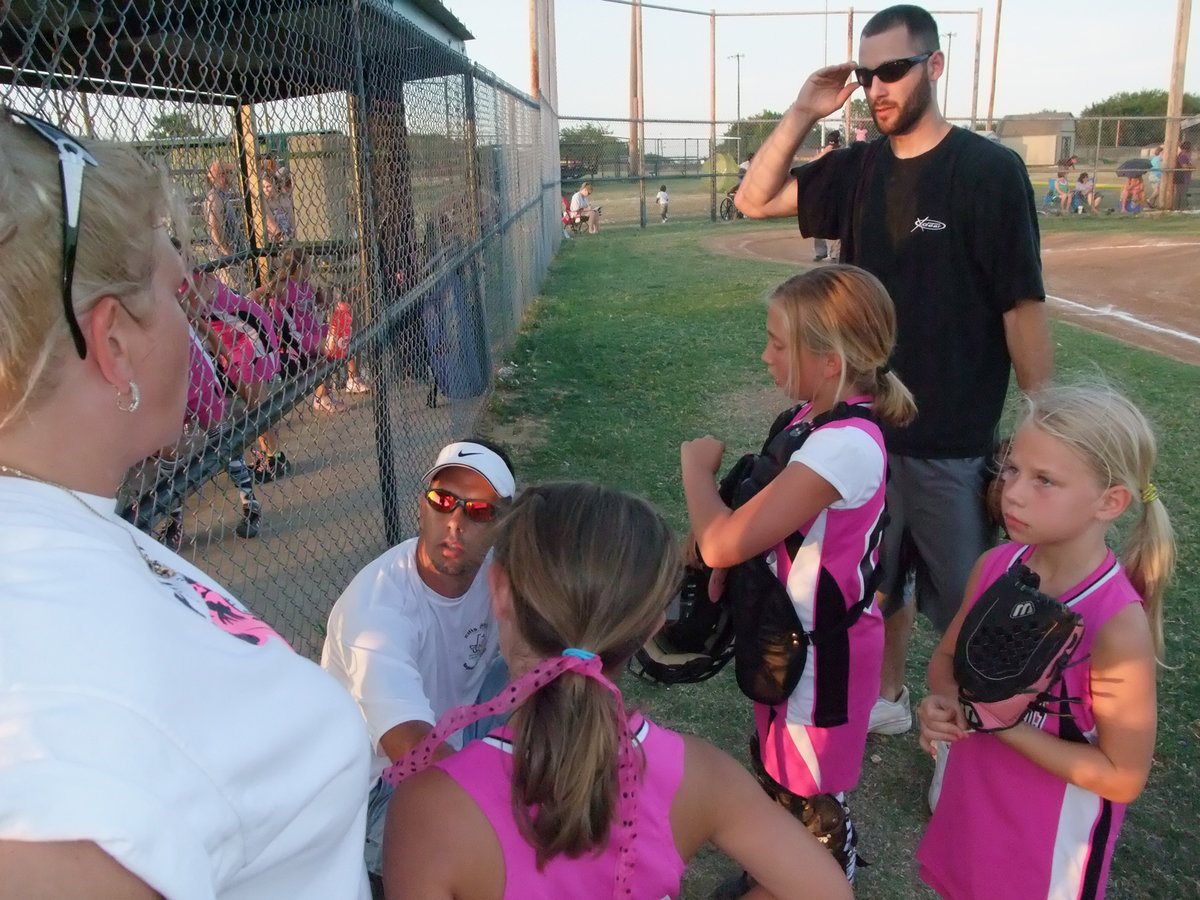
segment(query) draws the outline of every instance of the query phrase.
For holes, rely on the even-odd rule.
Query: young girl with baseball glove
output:
[[[1003,522],[1011,540],[981,557],[971,575],[965,602],[932,657],[928,671],[930,693],[919,706],[922,748],[933,754],[935,741],[949,744],[939,799],[917,855],[921,878],[946,898],[1102,897],[1125,806],[1140,794],[1149,773],[1156,734],[1156,664],[1162,648],[1161,599],[1174,563],[1174,543],[1168,517],[1151,478],[1157,449],[1150,425],[1130,401],[1107,387],[1053,387],[1031,398],[1001,471]],[[1024,646],[1037,655],[1051,642],[1065,614],[1083,621],[1081,636],[1067,641],[1063,652],[1025,692],[990,702],[976,699],[988,689],[980,672],[1015,672],[1025,664],[1010,648]],[[1138,511],[1120,560],[1106,544],[1107,532],[1131,505]],[[1004,617],[988,622],[974,611],[1012,589],[1014,574],[1025,583]],[[1060,608],[1057,616],[1040,619],[1052,603]],[[996,667],[996,655],[1010,657]]]
[[[870,713],[878,693],[884,636],[883,620],[874,602],[879,543],[884,523],[886,456],[879,422],[902,425],[916,414],[912,396],[887,364],[895,341],[894,307],[883,285],[872,275],[856,267],[835,265],[798,274],[774,290],[767,307],[767,342],[762,358],[777,386],[797,405],[778,418],[762,454],[752,458],[747,484],[767,482],[749,492],[729,484],[734,473],[747,468],[745,457],[718,486],[714,480],[725,446],[709,436],[682,445],[682,477],[692,531],[702,561],[715,568],[710,597],[722,582],[735,619],[735,657],[739,686],[754,702],[756,729],[750,748],[752,765],[767,794],[795,815],[827,845],[852,882],[856,863],[856,838],[843,794],[858,784]],[[765,461],[778,474],[767,480],[756,475]]]

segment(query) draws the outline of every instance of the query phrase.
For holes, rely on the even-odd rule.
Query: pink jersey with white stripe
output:
[[[287,344],[296,352],[304,356],[315,354],[321,347],[326,335],[328,326],[321,318],[316,307],[316,292],[309,283],[288,280],[282,296],[271,298],[273,321],[282,343]]]
[[[279,339],[271,316],[257,303],[214,280],[214,293],[209,312],[211,326],[221,340],[223,348],[220,361],[226,374],[236,383],[249,384],[268,381],[279,371]]]
[[[951,746],[938,805],[917,853],[921,878],[945,898],[1062,898],[1068,900],[1103,898],[1113,851],[1125,812],[1125,804],[1114,803],[1049,773],[989,734],[974,734]],[[1058,599],[1084,616],[1084,634],[1073,659],[1083,661],[1066,669],[1056,696],[1081,698],[1081,703],[1055,703],[1055,712],[1070,712],[1064,717],[1027,712],[1025,721],[1065,740],[1096,742],[1088,658],[1099,629],[1117,612],[1140,599],[1111,550],[1096,571]],[[1029,557],[1032,547],[1007,544],[994,549],[985,560],[973,601],[1006,570]]]
[[[787,702],[773,707],[755,703],[755,718],[763,765],[774,780],[793,793],[804,796],[850,790],[858,783],[871,708],[878,697],[884,635],[882,617],[873,601],[850,628],[809,646],[803,676]],[[788,591],[805,632],[833,629],[846,618],[847,610],[866,596],[867,584],[878,563],[878,550],[884,515],[886,454],[880,429],[868,419],[854,418],[833,421],[815,430],[813,434],[862,432],[879,446],[878,470],[861,475],[879,483],[867,501],[853,508],[826,508],[768,556]],[[792,461],[803,461],[805,448],[801,447]],[[802,420],[808,408],[801,408],[794,421]],[[869,398],[850,398],[849,404],[862,403]]]
[[[611,895],[618,857],[612,845],[598,854],[588,853],[573,859],[562,855],[552,858],[539,872],[534,848],[522,836],[512,811],[512,774],[510,732],[505,727],[434,764],[452,777],[478,805],[498,836],[505,863],[505,900],[588,900]],[[630,900],[669,900],[678,896],[685,864],[677,851],[670,825],[670,809],[683,777],[684,747],[681,736],[637,716],[630,723],[635,747],[644,753],[645,767],[638,797],[636,854]]]
[[[190,344],[189,349],[189,384],[185,416],[195,421],[201,428],[206,430],[221,420],[225,411],[225,396],[214,363],[194,329],[189,325]]]

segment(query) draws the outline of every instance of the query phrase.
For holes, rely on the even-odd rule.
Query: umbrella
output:
[[[739,169],[738,163],[730,154],[722,152],[716,155],[715,164],[715,169],[718,176],[716,180],[717,191],[722,194],[727,192],[737,184],[737,177]]]
[[[1149,159],[1140,157],[1128,160],[1120,164],[1116,169],[1116,173],[1119,177],[1128,178],[1135,178],[1144,174],[1152,168]]]

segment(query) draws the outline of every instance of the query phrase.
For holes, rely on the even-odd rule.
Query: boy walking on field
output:
[[[664,223],[668,220],[668,210],[669,198],[666,185],[662,184],[656,196],[656,203],[661,207],[661,222]]]

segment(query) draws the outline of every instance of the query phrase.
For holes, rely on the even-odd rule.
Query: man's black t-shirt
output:
[[[990,454],[1008,385],[1010,362],[1002,316],[1020,300],[1044,299],[1036,208],[1031,186],[1020,158],[1011,150],[965,130],[954,127],[936,147],[915,159],[896,159],[886,136],[870,143],[859,142],[792,170],[798,181],[798,221],[803,236],[840,237],[843,261],[873,272],[887,288],[896,307],[898,328],[892,366],[917,399],[918,416],[909,427],[884,429],[888,451],[920,458],[964,458]]]

